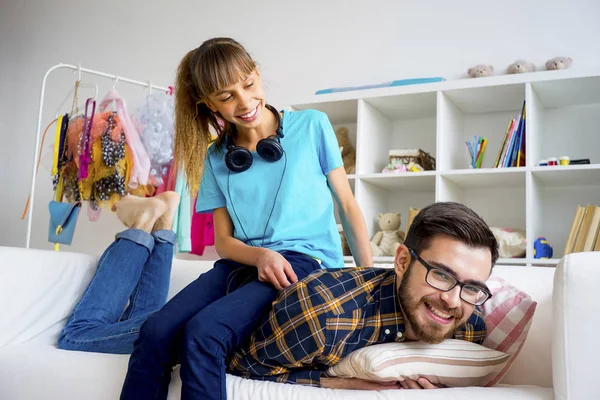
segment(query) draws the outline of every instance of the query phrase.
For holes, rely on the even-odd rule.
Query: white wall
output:
[[[178,62],[185,52],[213,36],[231,36],[242,42],[261,65],[270,102],[278,107],[310,100],[316,90],[330,87],[360,85],[418,76],[444,76],[448,79],[462,78],[469,66],[479,63],[492,63],[500,74],[516,58],[526,58],[541,66],[549,58],[559,55],[572,56],[575,68],[600,66],[600,23],[600,2],[593,0],[572,0],[569,6],[564,2],[541,0],[514,0],[490,1],[448,0],[328,1],[321,0],[277,1],[256,0],[252,1],[129,1],[3,0],[0,10],[0,177],[2,192],[0,206],[0,245],[25,246],[26,222],[19,219],[29,192],[40,85],[45,70],[56,63],[80,63],[86,67],[163,85],[172,84]],[[90,223],[82,212],[74,244],[69,250],[99,254],[112,239],[120,225],[110,213],[104,213],[99,222]],[[46,240],[48,221],[47,204],[51,196],[49,172],[41,167],[35,201],[32,247],[51,248]],[[43,126],[52,121],[59,103],[71,87],[74,77],[65,71],[50,77]],[[146,92],[119,84],[118,88],[133,111]],[[112,83],[98,78],[101,99]]]

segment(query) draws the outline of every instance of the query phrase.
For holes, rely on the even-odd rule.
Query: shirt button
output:
[[[397,332],[397,336],[398,338],[402,338],[403,335],[402,332]]]
[[[389,335],[390,334],[390,330],[388,329],[386,329],[385,332],[386,335]]]

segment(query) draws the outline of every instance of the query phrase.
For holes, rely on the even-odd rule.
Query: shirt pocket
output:
[[[349,312],[332,317],[326,319],[326,345],[324,351],[324,362],[328,365],[334,365],[340,362],[342,358],[357,348],[360,343],[360,333],[364,325],[364,321],[362,313],[362,309],[358,308]]]

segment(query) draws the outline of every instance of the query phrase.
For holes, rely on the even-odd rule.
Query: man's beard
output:
[[[415,336],[421,341],[434,344],[450,338],[454,335],[456,329],[465,323],[469,316],[462,321],[463,314],[461,308],[449,309],[437,298],[425,297],[416,299],[410,290],[409,285],[410,272],[414,264],[411,264],[402,279],[398,292],[400,304]],[[425,323],[420,323],[417,319],[417,314],[424,314],[425,303],[453,317],[453,321],[446,325],[439,324],[431,320],[425,315]]]

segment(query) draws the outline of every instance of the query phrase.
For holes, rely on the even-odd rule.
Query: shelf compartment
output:
[[[392,120],[429,118],[435,118],[436,112],[436,92],[428,92],[424,93],[408,94],[401,95],[366,98],[364,101],[372,106],[389,119]]]
[[[452,201],[464,204],[473,210],[484,219],[489,226],[503,228],[516,229],[526,231],[526,173],[524,168],[518,172],[488,173],[460,173],[442,174],[440,178],[436,193],[436,201]],[[511,185],[502,187],[503,183]]]
[[[600,205],[600,170],[596,168],[581,168],[586,166],[568,166],[563,167],[547,167],[555,169],[536,168],[532,171],[531,194],[532,201],[531,210],[531,234],[528,242],[533,243],[539,237],[545,237],[553,250],[553,257],[558,260],[564,256],[564,248],[567,241],[572,222],[578,205],[585,206],[589,204]],[[536,260],[536,264],[542,264]]]
[[[474,136],[481,136],[488,140],[482,163],[482,168],[492,168],[500,150],[510,121],[521,113],[526,96],[526,84],[519,84],[499,87],[485,87],[455,90],[440,92],[438,102],[438,137],[437,148],[445,150],[440,155],[438,169],[442,171],[465,169],[470,169],[471,160],[466,141],[473,142]]]
[[[462,114],[468,115],[512,111],[516,110],[523,102],[525,98],[525,83],[503,85],[449,90],[443,92]]]
[[[378,176],[366,177],[359,177],[357,181],[357,189],[361,188],[357,197],[366,222],[368,233],[370,239],[380,229],[378,224],[377,215],[381,213],[401,213],[401,224],[400,229],[406,233],[406,223],[408,219],[408,214],[411,207],[420,209],[435,202],[435,174],[415,173],[415,176],[397,177]]]
[[[539,165],[540,160],[555,157],[567,156],[571,159],[589,159],[592,164],[600,162],[600,137],[598,129],[600,125],[600,77],[583,78],[531,83],[528,92],[528,102],[527,115],[532,117],[527,131],[529,148],[527,157],[530,167]]]
[[[358,114],[358,100],[353,99],[351,100],[344,100],[328,102],[319,102],[303,104],[296,104],[291,107],[294,110],[315,109],[326,113],[332,125],[336,125],[352,123],[356,125]]]
[[[372,174],[381,173],[388,163],[390,150],[407,149],[421,149],[436,158],[436,134],[437,130],[436,103],[437,93],[428,93],[367,98],[359,103],[357,161],[358,174]]]
[[[600,164],[591,164],[587,165],[552,166],[532,167],[532,175],[545,187],[564,187],[586,185],[600,185]]]
[[[409,172],[394,174],[376,174],[360,175],[359,179],[381,189],[388,190],[397,190],[399,189],[415,191],[435,191],[435,171],[423,171],[421,172]]]
[[[537,94],[543,108],[554,108],[575,106],[589,104],[600,104],[600,76],[591,76],[585,77],[535,82],[530,83]]]
[[[454,183],[459,187],[464,189],[473,188],[525,188],[526,168],[522,167],[515,167],[513,168],[496,168],[478,169],[454,171],[442,173],[442,177]]]

